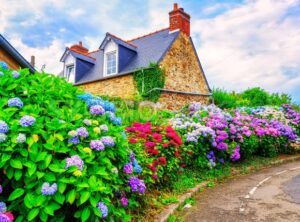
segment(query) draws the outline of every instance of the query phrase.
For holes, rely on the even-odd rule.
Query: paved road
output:
[[[208,189],[196,196],[197,202],[194,207],[185,212],[184,221],[191,222],[201,221],[216,222],[256,221],[271,222],[283,221],[292,222],[300,222],[300,161],[299,161],[263,170],[251,175],[240,177],[218,185],[212,189]]]

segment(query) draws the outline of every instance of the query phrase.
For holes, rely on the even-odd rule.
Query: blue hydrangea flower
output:
[[[19,78],[20,77],[20,73],[16,71],[14,71],[13,70],[12,75],[14,78]]]
[[[5,213],[7,209],[6,204],[4,202],[0,202],[0,211],[1,213]]]
[[[100,211],[102,215],[102,218],[106,218],[108,214],[108,208],[103,202],[99,202],[97,205],[97,207]]]
[[[1,70],[0,72],[0,76],[4,76],[4,74]]]
[[[73,137],[69,139],[68,138],[68,143],[71,144],[71,143],[75,145],[79,144],[80,142],[79,138],[77,137]]]
[[[9,68],[7,64],[3,61],[0,61],[0,68],[8,70]]]
[[[17,107],[21,108],[23,107],[23,103],[21,99],[16,97],[14,98],[12,98],[8,100],[8,106],[11,107]]]
[[[4,142],[7,138],[6,134],[2,133],[0,133],[0,143]]]
[[[22,143],[26,142],[26,135],[21,133],[19,133],[17,139],[17,143]]]
[[[19,122],[22,127],[27,127],[31,126],[35,123],[36,119],[34,117],[27,115],[26,115],[22,117]]]
[[[125,132],[123,131],[122,130],[121,135],[125,140],[127,137],[127,136]]]
[[[0,121],[0,133],[7,133],[9,129],[9,127],[7,123],[1,120]]]
[[[139,174],[142,172],[142,167],[138,164],[137,160],[134,160],[133,163],[134,171]]]
[[[43,183],[42,187],[41,192],[43,195],[48,196],[54,195],[57,191],[57,184],[55,183],[54,182],[51,186],[48,182],[44,182],[46,183]]]

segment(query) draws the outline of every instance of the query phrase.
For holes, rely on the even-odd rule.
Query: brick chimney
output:
[[[83,47],[82,41],[80,41],[79,44],[72,45],[70,48],[72,50],[82,54],[88,54],[88,50],[89,51],[87,48]]]
[[[174,3],[173,8],[174,9],[170,12],[169,13],[169,21],[170,25],[169,28],[170,32],[178,29],[180,30],[188,36],[190,36],[190,15],[185,12],[183,8],[179,8],[177,3]]]

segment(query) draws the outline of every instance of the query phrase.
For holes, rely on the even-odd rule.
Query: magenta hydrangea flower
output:
[[[98,151],[101,151],[105,149],[105,147],[101,140],[92,140],[90,143],[90,148]]]
[[[126,197],[122,197],[120,201],[122,206],[125,207],[129,206],[128,205],[128,199]]]
[[[129,163],[125,165],[123,169],[124,173],[127,174],[132,174],[133,172],[133,167],[131,163]]]
[[[240,159],[240,147],[241,146],[237,145],[234,150],[233,154],[231,155],[231,159],[232,161],[236,161]]]
[[[46,183],[43,183],[42,187],[41,192],[43,195],[48,196],[54,195],[57,191],[57,184],[55,183],[54,182],[51,186],[48,182],[44,182]]]
[[[66,164],[65,169],[67,169],[71,166],[77,166],[80,171],[84,170],[83,169],[84,163],[82,159],[77,155],[74,155],[69,158],[66,158]]]
[[[36,119],[34,117],[27,115],[26,115],[22,117],[19,122],[22,127],[27,127],[31,126],[35,123]]]
[[[103,115],[105,114],[105,110],[102,106],[98,105],[93,105],[95,106],[91,106],[90,109],[90,113],[93,115]]]

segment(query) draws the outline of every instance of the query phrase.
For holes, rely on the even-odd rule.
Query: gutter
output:
[[[204,96],[212,96],[212,93],[198,93],[190,92],[180,91],[168,89],[158,88],[154,88],[152,89],[145,94],[148,94],[153,91],[159,91],[173,93],[182,94],[189,95]]]

